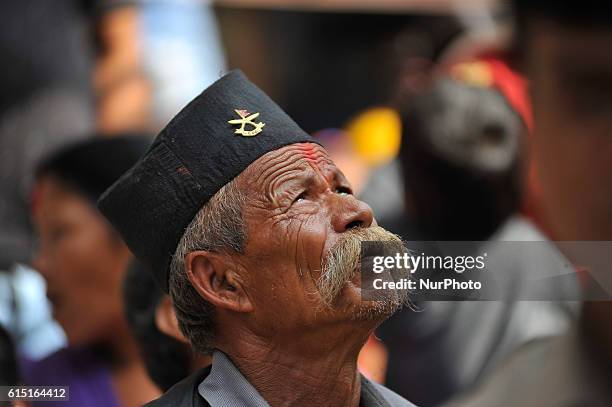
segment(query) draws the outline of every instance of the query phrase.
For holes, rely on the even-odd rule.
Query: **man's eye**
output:
[[[293,203],[296,203],[302,201],[306,199],[306,192],[304,191],[294,199]]]
[[[336,189],[336,193],[340,194],[341,195],[352,195],[352,191],[349,188],[345,187],[339,187],[337,188]]]

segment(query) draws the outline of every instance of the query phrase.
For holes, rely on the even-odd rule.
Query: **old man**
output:
[[[323,149],[239,71],[233,71],[216,82],[190,103],[163,129],[146,155],[100,198],[99,206],[139,259],[145,263],[173,300],[181,330],[197,351],[213,355],[213,364],[174,386],[151,406],[408,406],[413,405],[389,390],[362,377],[357,370],[357,355],[374,328],[402,304],[402,294],[394,292],[374,301],[361,301],[359,272],[360,241],[385,241],[401,246],[400,239],[376,225],[370,208],[352,195],[351,186]]]

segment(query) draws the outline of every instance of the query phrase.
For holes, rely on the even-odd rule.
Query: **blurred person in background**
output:
[[[500,93],[493,89],[465,84],[446,77],[434,81],[428,90],[414,97],[403,112],[402,118],[404,125],[400,157],[403,168],[406,212],[403,220],[410,223],[409,228],[422,240],[486,240],[508,216],[517,210],[519,205],[520,165],[519,155],[523,124],[518,116]]]
[[[612,241],[612,189],[609,182],[612,177],[612,92],[612,16],[609,7],[594,1],[537,1],[515,0],[516,31],[515,48],[518,59],[530,80],[535,122],[533,150],[541,179],[543,208],[552,238],[556,240],[573,241],[595,245],[597,241]],[[585,299],[580,316],[567,334],[528,343],[514,352],[477,391],[451,405],[472,406],[536,406],[540,407],[591,406],[612,406],[612,303],[608,301],[588,301],[592,288],[584,284]],[[609,260],[604,266],[599,282],[610,292],[612,273]],[[570,260],[575,260],[575,251],[565,251]],[[569,248],[568,242],[557,242],[561,248]]]
[[[0,2],[0,56],[4,66],[0,79],[0,322],[14,334],[18,351],[31,358],[40,358],[59,348],[65,341],[60,329],[51,321],[48,303],[44,297],[44,282],[37,273],[25,266],[31,254],[32,233],[28,210],[28,198],[33,179],[34,165],[41,157],[57,147],[92,133],[96,127],[105,131],[143,127],[146,108],[147,88],[140,66],[138,48],[138,11],[135,0],[63,0],[53,1],[23,0]]]
[[[158,286],[150,272],[145,269],[142,263],[134,260],[129,267],[124,283],[123,291],[126,316],[131,329],[139,347],[147,372],[155,384],[164,392],[178,382],[197,370],[210,364],[211,358],[194,352],[189,342],[180,331],[173,306],[170,297]]]
[[[32,241],[27,201],[32,182],[34,164],[49,151],[84,135],[98,133],[107,136],[130,130],[158,129],[170,119],[170,112],[177,110],[217,77],[224,64],[212,11],[207,1],[139,0],[60,0],[51,2],[26,0],[0,2],[0,53],[6,64],[0,79],[0,261],[0,323],[14,334],[19,352],[34,360],[43,357],[65,344],[65,338],[50,316],[50,310],[44,294],[44,280],[24,264],[30,256]]]
[[[138,160],[148,147],[151,139],[145,135],[126,134],[108,138],[97,138],[64,147],[41,162],[37,168],[35,185],[32,196],[32,214],[39,241],[34,266],[44,277],[47,283],[47,294],[53,305],[53,315],[65,332],[69,346],[37,362],[23,364],[24,382],[30,385],[55,385],[70,386],[70,399],[68,403],[61,401],[57,405],[94,406],[138,406],[158,396],[159,392],[148,377],[124,315],[121,291],[123,278],[132,255],[121,239],[96,209],[95,202],[101,193]]]
[[[545,240],[544,236],[518,214],[521,200],[522,139],[525,128],[524,123],[503,94],[491,84],[444,75],[432,78],[430,87],[413,94],[402,111],[403,140],[400,152],[406,197],[406,212],[404,217],[396,221],[396,230],[407,240],[476,241],[497,240]],[[573,313],[565,304],[507,302],[499,301],[424,301],[416,303],[417,311],[406,309],[386,321],[377,331],[390,352],[386,385],[422,406],[437,405],[457,393],[473,387],[508,354],[530,339],[562,333],[568,328]],[[516,260],[508,267],[514,281],[522,281],[528,271],[527,263]],[[473,68],[488,69],[488,64],[481,65]],[[491,257],[487,264],[496,264]]]

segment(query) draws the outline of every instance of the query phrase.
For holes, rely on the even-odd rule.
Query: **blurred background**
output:
[[[165,324],[169,301],[150,284],[146,273],[131,272],[131,278],[124,281],[130,258],[104,235],[89,235],[83,231],[107,226],[94,212],[94,198],[138,158],[154,135],[192,98],[230,69],[239,68],[293,117],[305,130],[321,140],[354,187],[357,195],[372,206],[379,224],[411,240],[546,240],[549,227],[542,212],[536,166],[530,154],[533,120],[525,81],[519,72],[511,43],[512,21],[509,4],[492,0],[105,0],[8,0],[0,3],[0,56],[3,66],[0,85],[0,322],[14,351],[0,370],[19,370],[6,380],[32,384],[71,383],[75,402],[96,406],[110,392],[110,405],[134,405],[150,399],[206,360],[192,355],[180,333]],[[473,386],[511,350],[533,338],[564,332],[576,310],[574,305],[558,304],[519,310],[510,305],[487,308],[446,302],[422,305],[419,313],[409,309],[388,321],[367,344],[360,358],[361,371],[421,406],[436,405]],[[117,382],[142,387],[138,400],[124,398]],[[72,298],[74,291],[92,292],[101,288],[106,297],[82,294],[85,298]],[[98,398],[97,402],[76,395],[79,387]],[[466,349],[459,356],[448,356],[451,347]],[[57,183],[72,186],[69,196]],[[471,346],[475,331],[483,340]],[[165,366],[176,364],[176,372],[163,371]],[[123,383],[116,372],[131,378]],[[88,318],[97,326],[82,326]],[[94,141],[117,139],[116,144]],[[95,378],[83,379],[92,370]]]

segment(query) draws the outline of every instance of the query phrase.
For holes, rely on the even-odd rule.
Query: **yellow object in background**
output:
[[[356,152],[367,164],[374,167],[385,164],[395,158],[399,151],[401,139],[401,122],[399,114],[393,109],[385,107],[376,107],[367,110],[359,114],[347,124],[346,130],[350,137]]]

